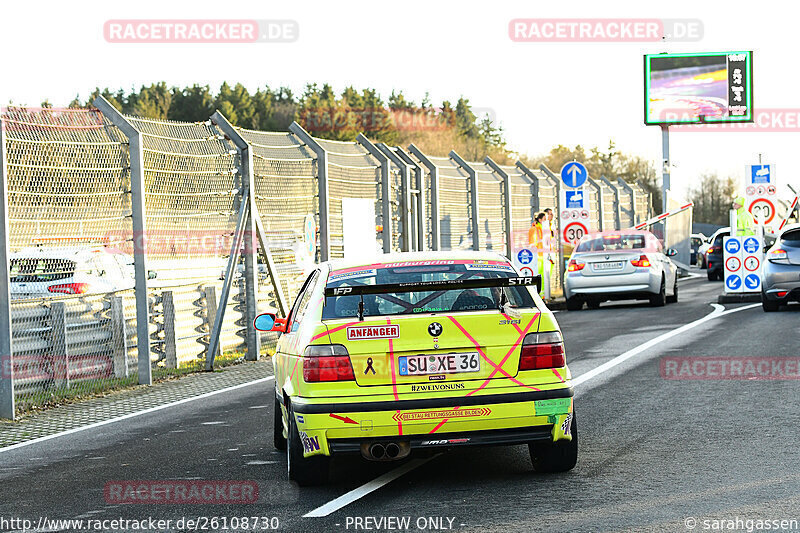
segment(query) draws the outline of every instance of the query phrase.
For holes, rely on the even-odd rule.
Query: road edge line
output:
[[[101,421],[52,434],[25,441],[0,448],[0,453],[5,452],[68,435],[114,423],[183,404],[257,384],[267,382],[274,379],[274,375],[263,378],[231,386],[199,395],[152,407],[110,419]]]
[[[314,518],[325,517],[341,509],[367,495],[377,490],[405,474],[441,455],[441,452],[430,457],[423,459],[415,459],[376,478],[342,495],[303,515],[303,518]]]

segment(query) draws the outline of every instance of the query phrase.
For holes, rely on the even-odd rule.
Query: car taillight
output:
[[[707,256],[713,254],[711,253],[715,253],[716,249],[717,248],[713,247],[714,246],[708,248],[706,254]]]
[[[565,357],[563,340],[560,332],[554,331],[555,332],[537,333],[530,333],[524,338],[520,357],[519,370],[533,370],[555,368],[559,368],[565,366]]]
[[[48,289],[49,292],[65,294],[81,294],[86,293],[89,289],[89,284],[85,283],[67,283],[69,284],[64,284],[49,286]]]
[[[568,271],[571,272],[582,270],[585,267],[585,263],[571,259],[568,264]]]
[[[768,260],[772,262],[784,260],[788,260],[788,254],[786,250],[782,249],[775,249],[768,252]]]
[[[351,381],[355,380],[354,374],[348,351],[343,345],[335,344],[331,345],[308,345],[303,356],[303,376],[305,382],[318,382]]]
[[[642,255],[637,259],[631,259],[631,264],[636,267],[641,267],[646,268],[651,266],[651,264],[649,260],[646,255]]]

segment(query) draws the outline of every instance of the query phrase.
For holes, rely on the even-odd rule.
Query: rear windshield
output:
[[[629,234],[627,235],[603,235],[594,237],[590,236],[579,244],[575,251],[580,252],[631,250],[636,250],[645,248],[646,244],[646,239],[644,234]]]
[[[47,282],[59,280],[71,277],[75,275],[76,262],[67,259],[53,258],[17,258],[10,261],[10,282]]]
[[[522,287],[459,289],[443,291],[424,291],[370,295],[363,295],[365,316],[374,316],[439,312],[472,311],[482,311],[490,309],[499,309],[502,290],[511,307],[528,308],[536,306],[527,288]],[[505,278],[518,276],[508,263],[494,262],[451,261],[419,261],[415,262],[373,265],[361,268],[333,271],[328,278],[327,288],[346,286],[375,285],[415,282],[434,282],[451,280]],[[360,296],[347,296],[327,297],[323,311],[323,319],[357,317]]]
[[[724,237],[730,236],[729,235],[729,233],[722,233],[718,235],[717,236],[714,241],[713,246],[718,248],[722,246],[723,244]]]
[[[786,244],[793,247],[800,247],[800,228],[787,231],[781,236],[781,241]]]

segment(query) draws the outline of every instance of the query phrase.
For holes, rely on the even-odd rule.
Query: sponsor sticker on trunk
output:
[[[374,339],[384,339],[399,338],[399,325],[381,325],[379,326],[354,326],[346,328],[347,336],[347,341]]]

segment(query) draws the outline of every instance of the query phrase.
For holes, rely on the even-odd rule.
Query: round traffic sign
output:
[[[762,222],[768,224],[774,219],[776,210],[771,200],[764,198],[758,198],[751,203],[749,207],[749,212],[754,216],[756,223]]]
[[[762,196],[765,194],[766,190],[764,186],[763,185],[759,185],[756,189],[756,192],[758,196]]]
[[[586,168],[583,164],[576,161],[572,161],[566,163],[562,168],[560,173],[562,180],[567,187],[575,188],[582,187],[588,178],[588,172]]]
[[[533,253],[528,249],[523,248],[523,249],[519,251],[517,256],[519,261],[523,265],[531,263],[533,258]]]
[[[738,253],[740,249],[740,245],[739,241],[735,238],[726,238],[724,246],[726,251],[731,254]]]
[[[731,272],[735,272],[739,270],[741,266],[740,260],[736,257],[729,257],[725,263],[725,269]]]
[[[520,270],[520,274],[523,276],[533,276],[534,274],[533,270],[531,268],[527,267],[522,267]]]
[[[770,195],[772,195],[776,194],[776,187],[773,185],[769,185],[767,188],[767,193]]]
[[[746,189],[746,194],[749,196],[754,196],[756,191],[755,187],[753,186],[748,186]]]
[[[589,217],[589,212],[586,210],[582,210],[580,214],[580,217],[583,219],[588,219]]]
[[[584,224],[580,222],[571,222],[566,225],[563,231],[563,237],[564,241],[570,243],[574,245],[589,231]]]
[[[741,287],[742,279],[739,275],[734,274],[729,277],[725,279],[725,284],[728,289],[732,290],[736,290]]]
[[[744,283],[746,288],[752,291],[759,289],[761,284],[761,280],[759,276],[755,274],[748,274],[745,278]]]
[[[757,270],[760,266],[760,262],[757,256],[748,256],[744,261],[744,265],[747,270],[753,272]]]

